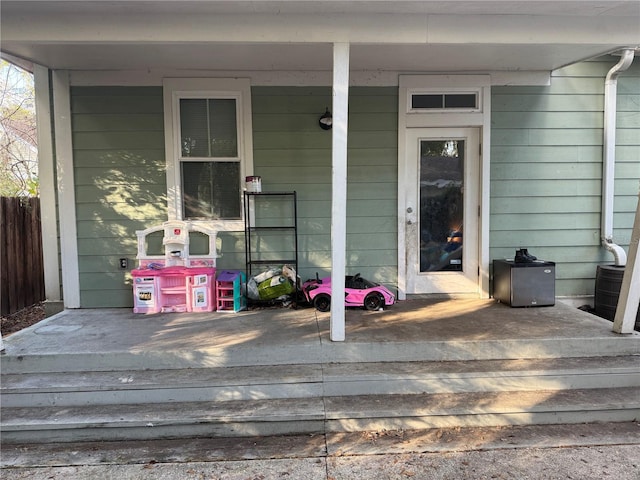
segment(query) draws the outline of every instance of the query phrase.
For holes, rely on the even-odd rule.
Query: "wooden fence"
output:
[[[44,270],[42,250],[42,238],[40,216],[40,198],[22,198],[0,197],[0,290],[1,315],[7,315],[42,301],[45,297],[44,286]]]

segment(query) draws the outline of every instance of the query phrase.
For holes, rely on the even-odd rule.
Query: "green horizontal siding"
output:
[[[601,163],[602,155],[602,149],[600,145],[592,146],[557,145],[551,146],[530,145],[525,149],[516,149],[509,145],[497,145],[493,144],[491,150],[491,164],[494,169],[498,164],[527,163],[548,163],[557,161],[557,159],[561,159],[565,162],[592,162]]]
[[[491,169],[491,178],[494,180],[529,180],[530,178],[554,180],[559,179],[599,179],[601,175],[602,169],[601,163],[588,163],[584,162],[566,163],[548,163],[541,161],[537,162],[508,164],[509,163],[497,164]]]
[[[563,96],[559,95],[549,95],[543,96],[536,94],[524,94],[516,95],[516,99],[511,93],[504,93],[506,89],[500,89],[492,95],[492,112],[512,112],[517,113],[522,111],[551,113],[556,112],[565,113],[568,109],[572,112],[602,112],[604,105],[604,99],[601,95],[597,100],[593,95],[576,94]]]
[[[72,125],[74,132],[94,132],[98,131],[109,132],[121,132],[124,130],[133,130],[137,132],[146,131],[163,131],[163,118],[156,114],[141,113],[137,114],[130,114],[123,118],[123,114],[105,114],[98,116],[90,114],[74,114]]]
[[[510,246],[514,246],[514,248],[527,247],[530,252],[536,256],[540,256],[538,248],[543,247],[549,247],[549,249],[555,250],[555,256],[546,259],[554,262],[556,258],[563,258],[565,254],[564,249],[572,248],[578,246],[588,246],[597,245],[599,241],[599,232],[597,228],[578,230],[564,230],[560,229],[552,230],[545,230],[541,228],[534,230],[523,228],[518,229],[512,228],[513,229],[492,232],[490,239],[492,248],[505,248]]]
[[[320,130],[317,120],[332,103],[331,90],[325,87],[257,87],[252,89],[254,160],[254,173],[262,177],[263,190],[282,191],[296,190],[298,194],[299,240],[299,268],[302,279],[329,274],[331,266],[330,237],[331,229],[331,132]],[[368,278],[391,285],[397,285],[397,88],[350,88],[349,109],[349,133],[347,179],[347,273],[359,273]]]
[[[76,185],[85,185],[102,186],[105,190],[112,185],[138,185],[142,184],[157,185],[163,182],[166,184],[166,172],[158,166],[146,165],[141,165],[137,166],[123,166],[111,169],[100,169],[90,166],[76,167],[75,172]]]
[[[492,131],[492,141],[495,140],[495,144],[505,146],[505,145],[529,147],[530,146],[557,146],[568,145],[596,146],[602,144],[602,128],[595,125],[591,128],[584,128],[580,127],[559,129],[554,127],[548,129],[540,128],[529,128],[524,123],[520,129],[516,124],[511,123],[512,128],[497,128]],[[522,118],[527,115],[521,115]]]
[[[628,89],[623,88],[623,93],[621,97],[619,95],[617,105],[618,111],[622,114],[625,112],[632,112],[637,113],[638,105],[640,105],[640,94],[634,93],[624,93],[624,91]],[[623,80],[623,86],[625,83],[626,77]],[[636,80],[640,82],[640,79]]]
[[[74,153],[74,164],[80,167],[85,166],[90,168],[101,167],[99,168],[114,167],[120,168],[133,166],[137,167],[146,165],[150,165],[159,169],[164,170],[163,162],[165,162],[164,147],[163,145],[155,149],[117,149],[113,150],[105,149],[77,149]]]
[[[507,199],[493,201],[491,204],[492,224],[500,221],[499,216],[502,214],[508,214],[512,213],[522,215],[524,211],[528,214],[542,212],[550,214],[585,213],[599,212],[600,204],[600,196],[582,197],[575,196],[565,197],[546,195],[533,197],[521,196],[511,196]],[[499,192],[495,192],[497,197]],[[504,182],[507,184],[511,182]]]
[[[72,87],[71,107],[72,115],[88,114],[93,115],[97,113],[101,115],[112,114],[132,115],[141,114],[158,114],[162,116],[163,108],[162,87]]]
[[[492,88],[490,258],[512,258],[515,248],[526,247],[536,256],[557,262],[557,295],[592,295],[596,266],[612,259],[600,246],[600,211],[604,77],[618,57],[605,57],[555,71],[550,86]],[[128,258],[133,268],[137,251],[135,231],[167,220],[167,195],[165,163],[162,88],[153,87],[73,87],[71,95],[76,205],[82,307],[132,306],[130,274],[118,268],[118,258]],[[331,273],[331,133],[318,128],[318,118],[332,102],[330,87],[253,87],[252,92],[254,173],[261,176],[264,191],[298,191],[299,245],[299,275],[304,279]],[[350,88],[347,196],[347,273],[355,273],[394,286],[397,281],[397,88],[375,87]],[[614,237],[626,248],[630,238],[640,175],[640,61],[619,77]],[[243,232],[220,233],[222,256],[217,260],[218,268],[242,268],[245,262]],[[286,255],[279,240],[273,236],[260,245],[264,252]],[[264,213],[264,219],[278,221],[278,209]]]
[[[544,129],[555,128],[563,130],[569,125],[573,128],[593,128],[594,125],[601,129],[603,124],[603,116],[601,111],[590,112],[578,111],[565,112],[554,111],[550,112],[546,111],[531,111],[525,116],[520,112],[503,111],[500,115],[496,115],[492,122],[492,127],[502,129],[506,129],[516,124],[519,129],[525,128],[534,129]]]
[[[119,270],[119,258],[128,258],[130,269],[136,267],[137,243],[135,231],[167,220],[167,210],[162,89],[153,87],[73,87],[71,93],[74,166],[79,263],[82,307],[132,307],[131,281],[127,270]]]
[[[528,213],[528,220],[534,223],[541,225],[542,231],[565,229],[599,228],[600,219],[600,215],[594,212],[580,213],[573,213],[568,219],[566,212],[554,213],[545,212],[543,213]],[[521,213],[506,214],[496,215],[492,225],[493,232],[504,231],[512,231],[517,228],[527,229],[527,225],[523,225],[520,221]]]
[[[490,258],[513,258],[515,248],[527,247],[534,255],[557,263],[556,293],[561,296],[592,295],[597,264],[614,260],[600,245],[600,234],[604,88],[604,78],[611,67],[618,61],[618,57],[603,57],[597,60],[570,66],[554,72],[549,87],[496,87],[492,89]],[[617,153],[614,213],[614,236],[619,245],[628,246],[637,200],[638,185],[640,180],[640,123],[640,66],[638,62],[620,76],[618,86]]]
[[[129,289],[105,289],[87,288],[80,291],[80,299],[81,305],[91,305],[91,308],[111,308],[119,306],[132,306],[132,291]],[[118,280],[123,283],[130,283],[130,279],[126,277]],[[81,276],[81,282],[83,280]]]
[[[117,148],[134,151],[138,149],[149,149],[156,148],[164,143],[164,133],[161,131],[120,131],[116,132],[106,131],[99,131],[91,132],[84,131],[80,132],[74,132],[73,138],[74,144],[74,148],[78,150],[109,150]]]
[[[72,89],[72,117],[79,261],[81,288],[81,307],[129,307],[132,303],[130,275],[119,269],[119,258],[128,258],[133,269],[137,252],[135,231],[163,222],[167,219],[162,89],[153,87],[77,87]],[[252,97],[255,174],[262,175],[265,190],[297,190],[299,194],[300,248],[300,270],[303,277],[314,277],[316,270],[325,275],[330,269],[331,153],[331,133],[318,128],[318,118],[331,103],[330,89],[324,88],[263,87],[254,89]],[[347,268],[392,285],[397,283],[396,237],[397,167],[397,91],[392,88],[354,88],[351,92],[347,214],[349,218]],[[245,261],[243,232],[219,234],[222,255],[217,261],[218,268],[241,268]],[[278,246],[264,246],[271,249],[278,255]]]
[[[502,198],[517,197],[522,197],[553,196],[557,197],[570,196],[575,196],[586,197],[594,195],[599,196],[601,184],[599,180],[564,179],[560,178],[552,180],[546,178],[542,179],[537,179],[533,176],[525,179],[501,180],[495,180],[491,182],[491,194],[498,204]],[[521,219],[526,223],[526,215]],[[527,214],[526,210],[520,213]]]

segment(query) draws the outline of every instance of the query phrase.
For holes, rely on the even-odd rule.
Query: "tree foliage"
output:
[[[39,191],[38,174],[37,139],[35,109],[35,96],[33,75],[8,62],[1,60],[0,65],[0,196],[37,196]]]

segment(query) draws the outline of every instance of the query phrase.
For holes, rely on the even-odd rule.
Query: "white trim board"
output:
[[[332,72],[327,70],[311,71],[307,70],[295,71],[221,71],[185,70],[178,72],[174,70],[125,70],[121,71],[78,71],[70,72],[71,86],[162,86],[164,78],[182,76],[186,78],[249,78],[252,86],[330,86],[332,82]],[[489,76],[492,86],[549,86],[551,77],[551,71],[530,71],[510,72],[496,71],[479,75]],[[404,77],[403,72],[386,70],[376,71],[350,71],[350,86],[398,86],[400,76]],[[474,76],[479,74],[470,72],[469,76]]]
[[[40,182],[41,216],[44,273],[45,297],[47,301],[61,301],[60,276],[60,266],[58,252],[58,230],[56,210],[55,158],[53,152],[52,120],[51,115],[49,70],[45,67],[34,65],[34,84],[36,107],[38,150],[38,174]]]
[[[62,267],[62,278],[65,308],[80,308],[79,260],[78,253],[75,200],[72,139],[71,113],[69,79],[67,71],[53,71],[53,89],[56,157],[57,173],[57,184],[59,200],[60,232],[60,243]]]

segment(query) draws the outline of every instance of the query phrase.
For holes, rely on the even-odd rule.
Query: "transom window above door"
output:
[[[476,110],[478,107],[478,93],[433,93],[429,94],[413,94],[411,100],[411,110],[427,109],[430,110],[467,109]]]
[[[409,90],[407,99],[406,112],[410,114],[449,112],[452,113],[469,113],[482,111],[482,97],[480,89],[459,87],[451,87],[453,88],[443,89],[436,88],[430,89],[421,89]]]
[[[203,221],[219,230],[242,230],[242,179],[252,173],[251,117],[249,84],[247,80],[215,79],[167,79],[164,83],[168,197],[169,217],[182,220]]]

